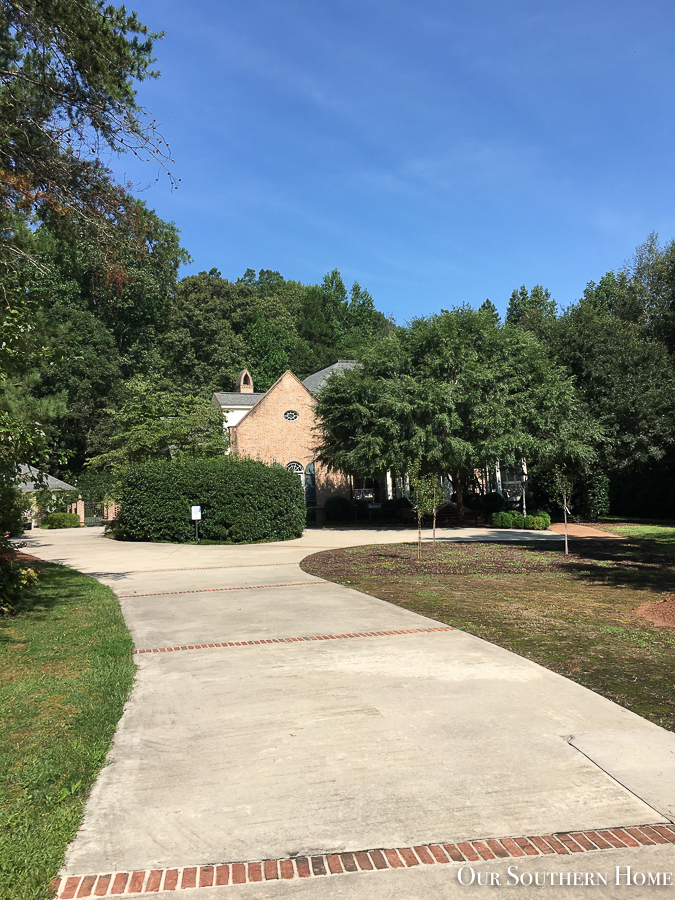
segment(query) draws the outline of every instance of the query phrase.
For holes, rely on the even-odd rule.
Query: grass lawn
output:
[[[651,524],[619,523],[615,524],[607,522],[602,524],[603,529],[624,537],[646,540],[658,545],[660,549],[675,554],[675,524]]]
[[[0,873],[0,899],[5,900],[34,900],[51,897],[50,882],[62,864],[65,848],[80,823],[85,799],[103,763],[135,675],[131,640],[114,593],[91,578],[67,568],[44,563],[32,564],[41,577],[38,584],[22,599],[17,617],[0,619]]]
[[[415,544],[362,547],[321,552],[305,559],[301,565],[309,573],[338,582],[474,634],[532,660],[575,681],[670,730],[675,730],[675,628],[653,626],[635,611],[644,603],[661,601],[675,589],[675,528],[670,535],[649,531],[622,541],[607,539],[570,541],[570,554],[566,559],[559,544],[438,543],[435,549],[426,543],[419,563]]]

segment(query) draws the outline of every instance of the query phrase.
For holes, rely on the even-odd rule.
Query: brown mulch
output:
[[[654,625],[665,627],[675,627],[675,593],[671,593],[666,595],[663,601],[643,603],[635,612]]]
[[[24,563],[38,563],[43,562],[43,560],[32,555],[19,551],[14,551],[6,554],[1,554],[3,558],[8,558],[14,561]]]
[[[623,538],[619,535],[590,526],[572,523],[568,523],[568,537],[584,538],[621,539]],[[559,534],[564,535],[565,531],[564,523],[555,523],[550,526],[548,530]]]

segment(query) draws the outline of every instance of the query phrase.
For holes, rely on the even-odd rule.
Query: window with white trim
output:
[[[304,490],[305,484],[305,472],[304,467],[299,463],[294,461],[288,463],[285,467],[288,471],[298,475],[301,481]]]
[[[298,411],[293,410],[289,410],[284,413],[284,417],[288,422],[296,421],[299,417]]]

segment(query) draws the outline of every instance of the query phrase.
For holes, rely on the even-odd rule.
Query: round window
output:
[[[297,411],[293,410],[289,410],[284,413],[284,418],[288,421],[294,421],[298,419],[299,415]]]

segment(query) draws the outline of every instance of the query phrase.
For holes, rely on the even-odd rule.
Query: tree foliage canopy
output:
[[[508,325],[500,326],[491,309],[462,307],[427,318],[414,320],[409,328],[388,336],[363,357],[363,365],[331,377],[319,396],[317,410],[322,430],[321,459],[332,468],[358,474],[390,469],[401,475],[420,461],[421,473],[450,474],[458,497],[476,468],[537,456],[554,440],[560,422],[576,414],[578,405],[571,380],[551,360],[545,349],[531,333]]]

